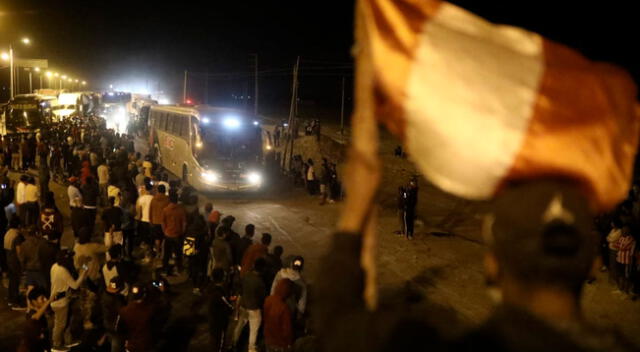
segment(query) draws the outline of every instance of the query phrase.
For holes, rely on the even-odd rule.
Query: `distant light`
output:
[[[20,41],[22,41],[22,43],[27,45],[31,43],[30,39],[28,38],[24,38]]]
[[[201,148],[203,147],[203,143],[201,142],[197,142],[196,144],[196,148],[200,149]]]
[[[113,89],[113,85],[111,83],[109,86],[110,89]]]
[[[49,71],[46,72],[47,77],[49,77],[49,78],[53,76],[53,73]]]
[[[284,127],[288,127],[289,126],[288,123],[284,123],[283,125]]]
[[[54,73],[55,78],[56,77],[59,77],[59,73]]]
[[[35,67],[34,70],[36,72],[40,72],[40,68],[39,67]]]
[[[206,117],[205,116],[202,120],[202,121],[204,124],[208,124],[210,123],[210,119]]]
[[[80,81],[77,79],[75,79],[75,83],[78,83]]]
[[[113,96],[115,94],[112,92],[108,92],[109,97],[110,96]]]
[[[258,127],[259,123],[258,121],[254,121],[253,123],[256,127],[257,125]]]
[[[158,103],[162,105],[166,105],[170,104],[170,101],[166,98],[160,98],[158,101]]]
[[[228,117],[223,120],[223,126],[227,128],[234,129],[239,128],[241,124],[240,120],[238,118],[232,117]]]
[[[218,174],[214,173],[216,172],[208,171],[206,171],[202,173],[202,176],[206,182],[211,183],[217,182],[219,178]]]
[[[2,60],[7,61],[11,58],[10,57],[8,53],[4,52],[1,55]]]
[[[82,85],[86,85],[87,84],[86,81],[82,81]]]
[[[268,150],[272,150],[272,149],[271,145],[267,145],[266,148]]]
[[[67,76],[66,75],[62,75],[61,78],[63,79],[67,79]]]
[[[192,100],[191,99],[187,99],[186,102],[186,104],[192,104]]]

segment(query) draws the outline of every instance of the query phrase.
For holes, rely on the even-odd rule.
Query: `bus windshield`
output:
[[[11,129],[16,128],[36,128],[41,127],[42,121],[42,115],[40,109],[37,108],[37,104],[21,104],[15,105],[11,104],[9,108],[9,112],[7,122],[7,127]]]
[[[196,156],[199,161],[205,164],[218,161],[253,162],[259,162],[261,149],[259,130],[257,134],[255,129],[251,129],[242,132],[228,133],[211,131],[207,129],[203,129],[200,131],[203,147],[198,149],[202,152],[196,152]]]

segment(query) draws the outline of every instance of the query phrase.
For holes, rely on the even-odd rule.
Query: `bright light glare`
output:
[[[115,94],[113,92],[109,92],[108,94],[109,96],[113,96]]]
[[[258,127],[259,123],[258,121],[254,121],[253,123],[256,127],[257,125]]]
[[[271,145],[267,145],[266,148],[267,150],[271,150],[272,149]]]
[[[248,174],[248,179],[251,184],[260,184],[262,181],[262,177],[259,173],[253,172]]]
[[[239,128],[241,124],[240,120],[234,117],[228,117],[223,120],[223,126],[227,128],[234,129]]]
[[[31,43],[30,39],[28,38],[24,38],[21,40],[23,44],[27,44],[27,45]]]
[[[62,75],[61,78],[63,79],[67,79],[67,76],[66,75]]]
[[[170,104],[170,101],[166,98],[160,98],[158,101],[158,103],[162,105],[166,105]]]
[[[56,77],[59,77],[59,73],[54,73],[55,78]]]
[[[47,71],[46,74],[46,76],[50,78],[51,76],[52,78],[53,73],[49,71]]]
[[[39,67],[35,67],[34,70],[36,72],[40,72],[40,68]]]
[[[208,124],[210,123],[210,119],[206,117],[205,116],[202,120],[203,124]]]
[[[203,143],[201,142],[197,142],[196,144],[196,148],[200,149],[201,148],[203,147]]]
[[[219,176],[215,173],[211,171],[206,171],[202,173],[202,176],[205,181],[211,183],[218,181]]]
[[[2,60],[7,61],[11,58],[10,57],[8,53],[4,52],[1,55]]]

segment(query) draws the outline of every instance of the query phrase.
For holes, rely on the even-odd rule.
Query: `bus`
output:
[[[157,105],[149,107],[149,142],[157,163],[199,191],[255,191],[261,189],[263,184],[263,151],[262,132],[260,124],[253,116],[238,110],[201,105],[193,107]]]
[[[55,97],[46,96],[35,94],[25,94],[21,95],[16,95],[4,108],[4,116],[2,126],[2,134],[31,133],[39,132],[40,129],[51,123],[53,115],[52,110],[52,104],[55,104]]]

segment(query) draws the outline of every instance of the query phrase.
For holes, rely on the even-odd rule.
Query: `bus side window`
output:
[[[181,120],[181,136],[187,141],[189,141],[190,134],[189,131],[189,125],[190,117],[188,116],[186,117],[182,117]]]

